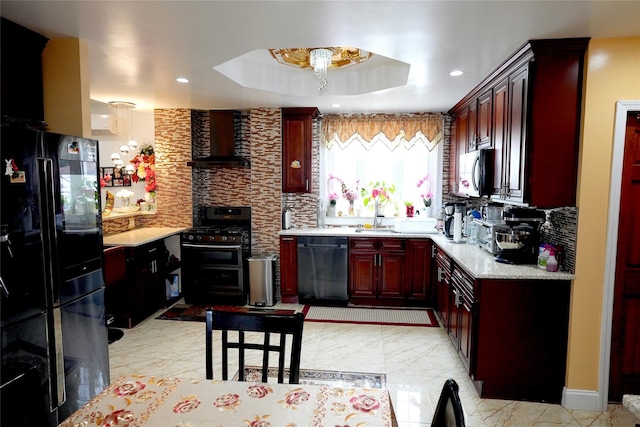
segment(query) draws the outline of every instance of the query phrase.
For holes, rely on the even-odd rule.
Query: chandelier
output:
[[[136,107],[135,103],[120,101],[112,101],[108,103],[116,110],[117,124],[118,122],[117,129],[116,140],[114,143],[114,151],[111,156],[111,159],[114,163],[114,167],[118,168],[122,168],[124,164],[120,154],[127,156],[127,160],[129,160],[129,154],[130,150],[135,150],[137,146],[137,142],[133,139],[132,132],[132,110]],[[134,167],[129,162],[125,168],[125,173],[129,175],[133,175]],[[125,139],[124,140],[118,151],[116,148],[119,140],[121,136]],[[120,134],[123,129],[124,135]],[[124,143],[127,139],[128,143]]]
[[[269,49],[271,54],[279,63],[305,69],[313,69],[314,73],[320,82],[319,91],[321,92],[327,88],[327,72],[329,68],[343,68],[367,61],[373,54],[355,47],[322,47],[320,48],[291,48]]]

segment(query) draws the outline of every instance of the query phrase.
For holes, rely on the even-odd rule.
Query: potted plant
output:
[[[407,218],[411,218],[414,216],[414,212],[415,208],[412,202],[408,201],[405,201],[406,212],[406,216]]]
[[[336,215],[337,194],[335,193],[330,193],[329,196],[329,204],[327,208],[327,216],[330,217],[335,217]]]

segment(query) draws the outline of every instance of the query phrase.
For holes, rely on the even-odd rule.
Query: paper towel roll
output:
[[[456,212],[455,214],[454,212],[454,225],[453,238],[453,242],[461,242],[462,240],[462,215],[460,212]]]

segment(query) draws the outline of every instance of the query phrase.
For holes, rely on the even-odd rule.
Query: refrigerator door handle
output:
[[[4,281],[0,275],[0,287],[5,297],[9,298],[10,296],[9,290],[8,289],[4,282]]]
[[[54,305],[59,305],[60,299],[57,285],[58,271],[56,223],[55,204],[54,195],[55,193],[53,171],[53,161],[49,158],[38,158],[37,161],[39,176],[39,206],[42,218],[41,230],[43,241],[45,280],[47,299]]]
[[[51,401],[51,409],[54,410],[66,402],[66,377],[65,373],[62,329],[61,308],[52,309],[54,342],[49,344],[53,352],[54,364],[52,367],[52,377],[56,381],[49,381],[50,385]]]

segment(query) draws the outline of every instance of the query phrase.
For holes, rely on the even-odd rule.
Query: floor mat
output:
[[[316,370],[300,369],[300,384],[315,385],[326,385],[334,387],[372,388],[387,388],[386,374],[338,371]],[[261,367],[255,366],[245,366],[245,381],[250,382],[261,382],[261,375],[262,371]],[[268,368],[268,382],[277,382],[277,368]],[[285,384],[288,380],[289,370],[285,368],[284,372]],[[237,371],[233,379],[236,382],[238,378]]]
[[[341,323],[386,325],[405,326],[440,327],[432,309],[412,309],[386,308],[342,307],[335,307],[313,306],[305,305],[304,309],[305,321],[318,322]]]

